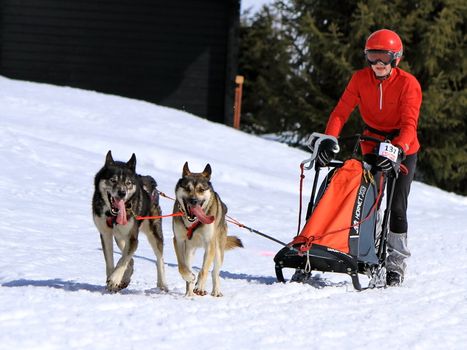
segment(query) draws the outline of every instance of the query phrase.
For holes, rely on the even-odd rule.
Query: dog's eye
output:
[[[130,187],[131,186],[133,185],[132,181],[126,181],[126,186]]]
[[[110,181],[113,185],[114,184],[118,181],[114,178],[111,178]]]

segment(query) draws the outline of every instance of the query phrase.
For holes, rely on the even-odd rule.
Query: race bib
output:
[[[398,158],[399,153],[399,149],[395,146],[390,143],[389,143],[384,142],[380,143],[379,151],[378,155],[387,158],[393,162],[396,162]]]

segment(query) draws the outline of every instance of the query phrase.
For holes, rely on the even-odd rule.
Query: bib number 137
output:
[[[392,161],[395,162],[397,161],[399,153],[399,149],[395,146],[390,143],[382,142],[380,145],[378,155],[387,158]]]

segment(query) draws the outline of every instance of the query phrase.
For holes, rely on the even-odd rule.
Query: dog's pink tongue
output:
[[[116,222],[121,225],[126,225],[128,222],[127,217],[125,204],[124,200],[120,200],[115,203],[118,209],[118,213],[117,215]]]
[[[213,220],[215,219],[214,216],[206,216],[206,215],[201,207],[202,206],[197,205],[193,207],[191,207],[191,214],[196,216],[201,223],[206,224],[210,224],[215,221]]]

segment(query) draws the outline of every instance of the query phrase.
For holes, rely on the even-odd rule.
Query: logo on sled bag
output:
[[[363,183],[360,187],[357,197],[356,202],[353,218],[353,226],[352,224],[350,235],[359,235],[359,228],[362,217],[362,208],[368,186],[368,183]]]

